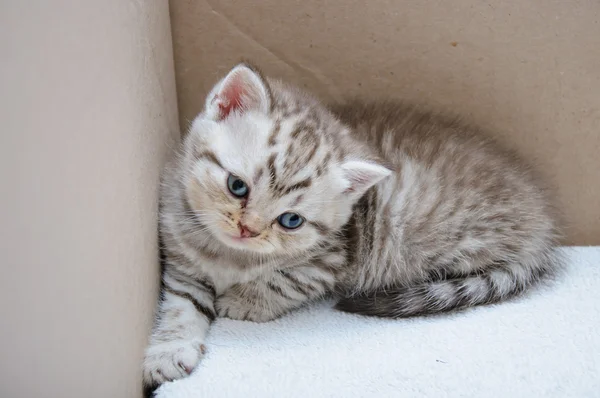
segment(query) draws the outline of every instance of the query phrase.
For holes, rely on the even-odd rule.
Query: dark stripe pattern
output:
[[[196,154],[196,157],[198,160],[203,159],[207,160],[211,162],[221,168],[223,168],[222,164],[221,163],[215,154],[215,153],[209,150],[205,150]]]
[[[175,267],[171,266],[165,270],[166,274],[174,279],[178,282],[185,285],[190,285],[200,290],[202,290],[210,294],[214,298],[216,295],[216,291],[214,285],[206,279],[194,278],[178,271]]]
[[[174,289],[170,287],[165,284],[163,288],[165,292],[172,294],[185,299],[191,302],[199,313],[203,314],[208,320],[212,322],[216,317],[216,313],[211,309],[207,307],[202,304],[195,298],[191,294]]]

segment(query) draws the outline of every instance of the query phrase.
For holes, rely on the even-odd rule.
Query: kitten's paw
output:
[[[237,320],[246,320],[256,322],[266,322],[274,319],[278,316],[274,312],[267,309],[267,306],[260,305],[260,299],[250,299],[247,297],[240,296],[230,291],[219,297],[217,299],[215,303],[215,308],[219,316]]]
[[[144,363],[143,374],[144,382],[147,386],[156,387],[166,382],[171,381],[185,377],[189,375],[197,365],[205,352],[205,347],[200,340],[177,340],[153,345],[147,347]]]

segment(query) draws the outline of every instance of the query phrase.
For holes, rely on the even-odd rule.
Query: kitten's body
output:
[[[145,363],[145,382],[152,385],[183,376],[194,368],[204,350],[202,345],[209,323],[216,315],[258,321],[273,319],[308,302],[332,294],[341,299],[338,308],[352,312],[400,318],[499,301],[523,291],[556,266],[553,249],[557,230],[548,199],[528,169],[485,137],[458,123],[396,103],[364,104],[357,102],[326,109],[316,99],[264,77],[241,65],[211,91],[205,111],[195,121],[181,153],[166,172],[162,191],[161,232],[165,255],[164,297]],[[223,186],[230,172],[248,183],[250,191],[245,199],[233,198]],[[285,230],[274,221],[280,213],[294,210],[306,220],[299,230]],[[241,234],[255,230],[251,239],[232,237],[239,226]]]

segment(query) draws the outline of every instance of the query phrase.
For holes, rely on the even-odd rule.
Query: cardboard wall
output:
[[[264,0],[252,2],[241,0],[170,0],[175,62],[181,126],[185,127],[202,108],[204,97],[214,82],[242,57],[251,59],[269,74],[290,80],[317,93],[324,99],[338,99],[346,95],[391,96],[423,102],[464,115],[480,125],[497,131],[498,137],[534,163],[556,187],[568,223],[566,244],[600,244],[600,13],[600,1],[508,0],[493,2],[470,0],[445,1],[433,0],[335,0],[331,1],[301,0]]]
[[[157,245],[157,187],[163,163],[179,137],[168,3],[130,0],[27,0],[5,0],[0,2],[0,143],[0,271],[0,398],[141,398],[141,364],[156,304],[159,276]]]

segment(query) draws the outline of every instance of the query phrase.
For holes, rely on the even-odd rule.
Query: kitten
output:
[[[206,352],[203,343],[210,324],[217,316],[261,322],[272,320],[307,303],[331,295],[339,298],[338,309],[361,314],[398,318],[434,313],[505,300],[522,292],[558,266],[553,248],[557,238],[556,224],[547,195],[526,165],[477,132],[454,121],[398,103],[351,103],[327,108],[315,98],[281,82],[266,78],[251,65],[239,64],[208,95],[204,110],[194,121],[178,155],[164,173],[161,197],[160,232],[165,256],[162,293],[157,320],[145,358],[144,381],[150,387],[188,375]]]

